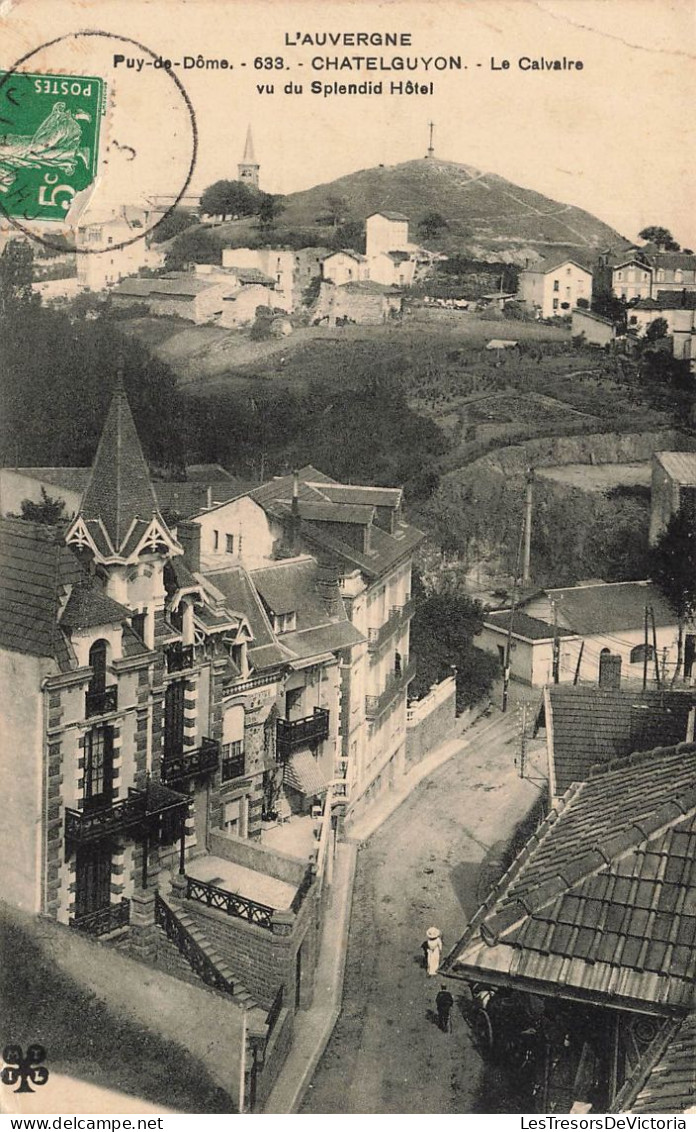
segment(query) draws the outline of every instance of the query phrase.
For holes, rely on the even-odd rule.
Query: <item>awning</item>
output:
[[[311,796],[325,792],[327,788],[327,782],[324,778],[316,760],[310,752],[305,750],[298,752],[290,757],[285,767],[284,784],[307,796]]]

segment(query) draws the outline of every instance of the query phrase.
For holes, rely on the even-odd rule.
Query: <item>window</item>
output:
[[[229,555],[234,553],[234,536],[227,533],[226,538],[226,551]]]
[[[558,292],[560,288],[560,285],[559,280],[554,280],[553,283],[553,288],[554,292]]]
[[[554,298],[553,301],[553,310],[557,310],[559,306],[559,302],[558,298]]]
[[[86,733],[84,748],[84,793],[85,809],[97,809],[108,805],[112,796],[113,764],[113,733],[111,727],[96,727]]]
[[[681,269],[677,269],[674,275],[674,279],[675,283],[683,283],[683,273]]]
[[[630,664],[644,663],[646,659],[650,661],[654,660],[654,647],[651,645],[640,644],[632,649],[630,655]]]
[[[287,613],[278,615],[274,615],[273,622],[274,633],[279,634],[295,631],[296,627],[296,613],[294,611]]]
[[[665,280],[665,274],[664,269],[658,269],[657,274],[657,282],[664,282]]]
[[[184,681],[178,680],[167,685],[165,696],[164,735],[164,756],[177,757],[183,752],[184,729]]]
[[[89,651],[89,664],[93,670],[93,674],[89,687],[91,692],[104,692],[106,685],[107,642],[102,639],[93,643]]]
[[[219,548],[219,544],[220,540],[219,531],[214,529],[213,534],[213,547],[216,552]]]
[[[131,624],[133,630],[141,640],[144,640],[146,613],[144,612],[140,612],[133,615]]]
[[[623,272],[619,270],[616,274],[616,278],[619,282],[623,280]]]
[[[566,270],[566,275],[570,275],[572,270],[569,266]]]

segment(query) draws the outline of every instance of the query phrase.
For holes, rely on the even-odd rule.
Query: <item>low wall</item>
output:
[[[180,905],[192,918],[204,936],[229,966],[234,975],[264,1008],[270,1009],[280,985],[284,986],[288,1007],[295,999],[296,959],[298,950],[303,947],[300,1005],[304,1007],[311,1003],[317,950],[317,919],[316,896],[313,888],[307,895],[298,913],[274,913],[272,931],[235,916],[231,916],[193,900],[183,899]]]
[[[299,885],[305,876],[306,863],[293,856],[263,846],[244,838],[213,832],[210,835],[210,845],[209,850],[211,854],[242,866],[294,885]]]
[[[285,1061],[292,1043],[294,1024],[294,1012],[290,1009],[283,1009],[279,1016],[275,1027],[266,1047],[262,1066],[257,1069],[254,1091],[254,1097],[253,1112],[262,1112],[277,1080],[278,1075]]]
[[[433,748],[450,737],[456,722],[456,686],[454,677],[450,677],[434,687],[428,695],[410,706],[407,715],[407,728],[405,770],[409,770],[423,759]]]

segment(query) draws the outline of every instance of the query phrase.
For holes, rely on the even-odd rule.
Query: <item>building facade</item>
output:
[[[541,318],[562,317],[571,313],[572,309],[578,306],[578,301],[583,300],[589,304],[592,293],[592,273],[580,264],[571,259],[566,259],[553,264],[541,264],[534,268],[529,268],[519,273],[518,298],[526,303],[530,309],[537,311]]]

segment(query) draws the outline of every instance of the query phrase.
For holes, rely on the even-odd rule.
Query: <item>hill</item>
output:
[[[278,230],[312,231],[328,240],[333,230],[329,216],[337,200],[341,200],[340,221],[363,221],[371,213],[384,208],[405,213],[411,220],[411,239],[418,239],[417,224],[427,212],[437,211],[447,220],[448,228],[437,241],[429,241],[430,245],[486,259],[502,259],[523,264],[525,260],[568,249],[568,254],[593,259],[596,249],[609,246],[621,250],[630,246],[616,231],[589,213],[574,206],[554,201],[533,190],[522,188],[497,175],[482,172],[468,165],[431,159],[425,159],[362,170],[284,198],[285,207]],[[238,224],[221,226],[221,233],[237,244],[243,231]]]

